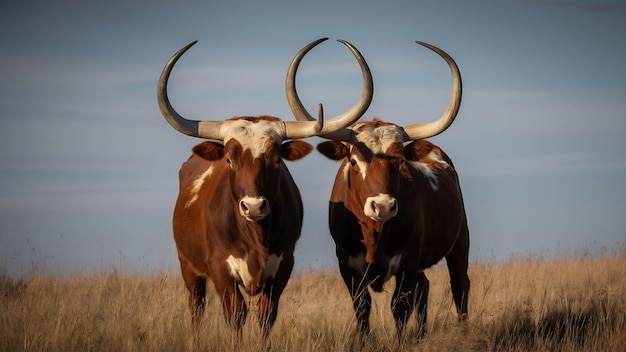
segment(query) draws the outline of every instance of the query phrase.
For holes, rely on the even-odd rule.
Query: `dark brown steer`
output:
[[[421,335],[426,319],[429,284],[423,270],[446,258],[454,301],[461,320],[467,318],[467,302],[470,282],[467,274],[468,262],[469,234],[462,196],[457,175],[450,158],[438,147],[423,139],[442,133],[453,121],[460,107],[462,86],[459,68],[448,54],[429,44],[418,42],[442,56],[451,68],[453,79],[453,92],[447,111],[437,121],[403,127],[377,120],[359,123],[354,126],[323,136],[333,140],[318,144],[318,150],[330,159],[342,161],[331,192],[329,214],[330,231],[335,243],[341,274],[352,297],[361,336],[368,334],[371,299],[367,286],[378,292],[382,291],[384,283],[393,276],[396,284],[391,306],[399,338],[413,310],[417,308],[417,319]],[[302,122],[312,119],[295,114]]]
[[[172,108],[167,95],[167,84],[170,72],[177,61],[195,42],[178,51],[166,65],[159,80],[157,96],[162,114],[173,127],[184,134],[211,140],[194,146],[192,155],[182,166],[179,173],[180,189],[173,216],[173,230],[184,281],[189,293],[189,304],[194,328],[199,323],[204,310],[207,279],[211,281],[222,302],[223,311],[228,323],[239,331],[248,313],[242,291],[250,295],[261,294],[258,303],[258,320],[266,337],[276,319],[279,300],[290,276],[294,263],[293,252],[301,230],[303,211],[301,196],[283,160],[295,161],[307,155],[313,149],[310,144],[296,139],[328,133],[352,124],[367,110],[372,96],[372,85],[370,72],[360,54],[348,43],[344,43],[353,53],[360,64],[365,83],[362,97],[351,111],[328,120],[328,124],[324,127],[321,109],[319,120],[310,122],[283,122],[271,116],[239,117],[224,121],[194,121],[183,118]],[[321,39],[308,46],[312,47],[326,39]]]

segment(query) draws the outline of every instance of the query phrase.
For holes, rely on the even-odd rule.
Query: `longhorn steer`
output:
[[[195,42],[179,50],[167,63],[160,77],[157,93],[160,110],[167,121],[180,132],[209,140],[195,146],[192,155],[179,170],[180,190],[173,214],[173,231],[184,282],[189,292],[189,306],[195,331],[204,311],[207,279],[211,281],[222,303],[223,312],[228,323],[239,332],[248,312],[241,290],[250,295],[261,294],[258,303],[258,320],[266,337],[277,317],[279,299],[290,276],[294,263],[293,252],[301,230],[303,211],[301,196],[283,160],[295,161],[307,155],[313,149],[310,144],[298,139],[333,131],[327,126],[338,129],[350,125],[366,111],[372,96],[370,72],[360,54],[348,43],[344,43],[353,53],[360,64],[365,83],[362,97],[351,111],[331,119],[323,126],[321,104],[319,121],[308,122],[283,122],[272,116],[240,117],[224,121],[197,121],[185,119],[172,108],[167,95],[167,83],[172,69],[177,61]],[[316,45],[326,39],[321,39],[311,44]]]
[[[462,84],[459,70],[453,59],[443,51],[429,44],[418,42],[439,54],[449,65],[453,78],[452,96],[447,110],[437,121],[401,127],[389,122],[375,121],[358,123],[350,129],[344,129],[323,136],[333,140],[319,144],[317,149],[329,159],[342,161],[336,177],[330,198],[329,215],[330,232],[334,240],[341,274],[351,295],[361,336],[368,334],[371,299],[367,286],[378,292],[382,291],[384,283],[393,276],[396,284],[391,305],[399,339],[413,310],[417,307],[417,319],[421,335],[426,321],[429,282],[423,270],[446,258],[454,301],[461,320],[467,318],[467,302],[470,282],[467,274],[468,262],[469,234],[462,196],[456,171],[449,157],[438,147],[423,139],[441,133],[452,123],[460,107]],[[313,118],[294,113],[298,120],[305,121]]]

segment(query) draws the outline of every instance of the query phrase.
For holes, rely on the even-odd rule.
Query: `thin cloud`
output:
[[[524,2],[537,3],[544,4],[556,7],[576,9],[583,11],[594,12],[615,13],[619,13],[626,14],[626,5],[621,4],[616,1],[611,2],[603,1],[597,1],[590,3],[587,1],[565,1],[543,0],[516,0],[519,2]]]
[[[0,196],[0,213],[53,213],[94,213],[106,211],[126,211],[159,210],[171,209],[176,197],[176,191],[161,191],[149,190],[147,191],[99,192],[53,195],[30,195]]]
[[[571,153],[560,153],[526,156],[522,157],[493,160],[471,165],[464,165],[459,168],[464,176],[476,177],[499,176],[529,176],[544,175],[592,173],[615,172],[622,172],[626,171],[626,158],[620,154],[613,155],[603,153],[573,152]]]

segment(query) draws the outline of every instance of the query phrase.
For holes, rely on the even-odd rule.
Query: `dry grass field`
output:
[[[396,342],[394,325],[389,308],[393,281],[387,284],[387,293],[375,294],[372,312],[372,332],[363,347],[359,344],[350,298],[336,270],[332,269],[301,272],[293,277],[282,298],[277,322],[268,341],[261,341],[254,313],[250,314],[240,341],[227,329],[216,297],[211,295],[200,337],[193,343],[187,306],[187,295],[178,272],[163,272],[146,277],[113,270],[53,277],[35,273],[19,280],[0,274],[0,351],[181,351],[193,349],[208,351],[449,351],[626,351],[626,249],[602,254],[564,254],[553,260],[529,257],[520,257],[496,264],[481,262],[471,264],[469,273],[472,284],[469,306],[469,321],[462,325],[457,322],[449,288],[447,270],[441,265],[427,271],[431,284],[427,333],[421,341],[409,336],[403,344]],[[414,332],[416,325],[413,318],[407,334]]]

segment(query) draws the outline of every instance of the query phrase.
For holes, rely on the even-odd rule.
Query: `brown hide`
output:
[[[343,279],[352,296],[361,334],[369,333],[369,315],[371,300],[367,285],[375,291],[382,291],[384,283],[393,276],[397,279],[392,308],[399,336],[414,308],[418,308],[418,322],[421,330],[425,322],[428,283],[423,270],[446,258],[450,274],[454,300],[461,318],[467,315],[467,296],[469,289],[467,270],[469,238],[463,201],[457,175],[451,160],[440,148],[425,140],[418,140],[403,146],[401,127],[380,121],[358,123],[353,129],[357,133],[352,143],[329,141],[319,144],[317,149],[330,159],[342,161],[335,180],[330,198],[329,223]]]
[[[221,298],[225,316],[228,322],[238,329],[242,325],[248,310],[239,288],[251,295],[259,293],[259,321],[266,334],[276,318],[278,301],[290,275],[294,263],[293,252],[301,229],[303,210],[300,194],[283,160],[297,160],[307,155],[312,149],[310,144],[298,140],[283,142],[270,131],[255,126],[272,119],[266,117],[254,118],[244,118],[243,126],[251,131],[240,138],[227,138],[225,144],[207,141],[193,147],[194,154],[182,165],[179,173],[180,189],[173,216],[173,230],[184,281],[190,293],[190,305],[193,320],[196,326],[203,311],[206,280],[210,280]]]

